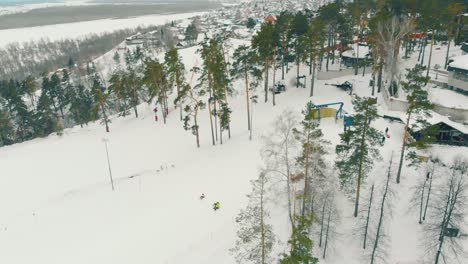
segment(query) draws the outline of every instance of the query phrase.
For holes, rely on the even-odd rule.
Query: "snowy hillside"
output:
[[[254,139],[249,141],[245,121],[245,99],[241,80],[235,84],[236,95],[229,100],[233,110],[232,137],[222,145],[211,146],[207,111],[202,111],[200,124],[201,148],[197,150],[193,135],[183,130],[176,111],[171,104],[167,126],[154,121],[153,107],[145,104],[139,105],[140,117],[112,117],[111,133],[106,133],[98,122],[84,128],[75,127],[65,130],[61,136],[55,135],[0,149],[0,165],[2,169],[0,188],[0,262],[5,263],[169,263],[235,263],[229,252],[235,241],[235,217],[247,202],[246,194],[250,191],[249,180],[256,178],[261,164],[262,136],[271,132],[275,117],[290,109],[298,115],[309,100],[308,89],[296,88],[292,85],[296,71],[290,71],[286,78],[287,92],[277,95],[277,106],[261,102],[253,106],[253,123]],[[387,229],[391,238],[389,263],[419,264],[424,253],[420,243],[421,230],[417,223],[416,213],[409,213],[408,202],[412,194],[411,188],[422,174],[407,169],[395,194],[393,219]],[[330,257],[320,263],[362,263],[364,256],[354,233],[351,201],[341,194],[337,198],[342,218]],[[403,125],[379,119],[371,125],[381,131],[388,127],[390,136],[382,151],[384,160],[375,166],[372,174],[380,178],[393,151],[395,161],[402,138]],[[276,249],[277,254],[284,251],[289,232],[285,205],[279,194],[270,204],[275,232],[281,237]],[[351,95],[320,80],[311,99],[315,103],[344,102],[345,111],[352,112]],[[329,150],[332,154],[343,128],[342,121],[324,118],[320,125],[327,139],[333,143]],[[356,95],[370,96],[369,74],[364,77],[352,76]],[[447,162],[457,154],[467,154],[464,147],[438,147],[429,149],[435,155],[444,155]],[[199,64],[201,60],[195,52],[197,47],[179,50],[187,69]],[[115,183],[115,191],[111,191],[103,137],[108,139],[110,162]],[[211,206],[216,201],[220,201],[221,209],[215,212]],[[332,80],[335,84],[350,79],[348,76]],[[246,42],[231,39],[234,48]],[[207,196],[203,201],[198,198],[203,193]],[[326,158],[333,161],[334,153]],[[367,182],[379,181],[371,177]],[[365,194],[371,184],[366,184]],[[385,109],[383,105],[379,105],[380,111]],[[192,77],[187,71],[187,80]]]
[[[332,1],[234,1],[218,11],[112,19],[1,31],[0,46],[14,41],[71,38],[144,24],[159,25],[173,22],[166,27],[126,37],[120,44],[83,64],[69,63],[69,67],[45,74],[36,82],[37,76],[17,81],[0,80],[0,263],[15,264],[260,264],[434,264],[468,264],[468,221],[468,104],[466,70],[442,66],[464,53],[458,44],[415,32],[414,20],[386,16],[387,6],[365,9],[366,14],[355,19],[355,11],[332,4],[316,12],[278,13],[286,7],[290,9],[318,6]],[[171,36],[170,44],[154,45],[164,37]],[[375,21],[366,21],[378,11],[385,12]],[[454,26],[454,19],[441,20],[441,24]],[[355,29],[365,32],[366,39],[354,35]],[[450,78],[458,78],[455,85],[450,84]],[[351,3],[345,7],[361,8]]]

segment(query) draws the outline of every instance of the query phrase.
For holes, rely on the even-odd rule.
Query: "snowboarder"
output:
[[[219,209],[220,209],[220,205],[219,200],[217,203],[216,201],[213,205],[213,210],[215,211]]]
[[[205,198],[205,194],[203,192],[201,196],[200,195],[200,200],[203,200]]]

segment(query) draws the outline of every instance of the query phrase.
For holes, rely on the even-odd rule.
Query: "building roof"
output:
[[[447,116],[441,115],[433,111],[431,111],[431,117],[428,117],[423,120],[427,121],[430,125],[434,125],[443,123],[463,133],[468,135],[468,126],[465,125],[454,121],[450,120]],[[398,118],[404,122],[404,120],[405,122],[407,117],[405,112],[397,111],[385,111],[385,115],[396,118]],[[415,116],[411,120],[411,124],[415,124],[416,120]],[[419,129],[415,127],[414,131],[419,131]]]
[[[432,116],[425,119],[425,121],[426,121],[432,125],[435,125],[443,123],[459,131],[464,134],[468,135],[468,126],[466,126],[460,123],[452,121],[446,116],[441,115],[434,112],[431,112]]]
[[[452,68],[455,68],[464,70],[468,70],[468,54],[467,55],[459,56],[452,59],[455,60],[448,65]]]
[[[343,52],[342,55],[344,57],[352,58],[356,58],[357,56],[357,54],[358,44],[353,44],[353,47],[350,49]],[[364,59],[370,54],[370,50],[368,46],[365,46],[359,45],[359,59]]]
[[[269,15],[265,18],[265,22],[274,24],[276,20],[276,18],[272,15],[271,14]]]

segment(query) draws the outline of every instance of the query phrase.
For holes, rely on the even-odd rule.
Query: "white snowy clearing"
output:
[[[317,80],[313,98],[309,98],[309,89],[295,88],[291,81],[295,78],[295,67],[286,76],[287,91],[276,96],[277,104],[274,108],[270,102],[263,103],[263,93],[259,92],[259,103],[253,106],[253,123],[254,139],[249,141],[248,136],[243,82],[239,80],[234,86],[237,93],[229,99],[232,115],[232,138],[212,147],[207,110],[200,113],[201,148],[197,150],[194,136],[182,128],[177,109],[171,106],[167,124],[154,120],[153,106],[143,104],[139,106],[140,118],[136,119],[132,116],[121,118],[113,117],[109,133],[97,122],[84,128],[76,127],[65,130],[62,136],[55,135],[7,147],[0,148],[0,263],[28,263],[69,264],[98,263],[120,264],[137,263],[180,264],[235,263],[229,252],[235,241],[235,217],[246,204],[251,180],[257,177],[259,168],[262,164],[260,153],[262,143],[261,136],[271,132],[273,122],[277,116],[289,109],[300,115],[300,111],[310,99],[316,104],[336,102],[344,102],[345,111],[352,112],[351,97],[348,93]],[[394,202],[393,217],[390,225],[385,226],[391,238],[388,263],[421,264],[424,253],[416,213],[409,212],[408,200],[412,195],[411,189],[418,178],[425,176],[425,172],[404,169],[401,184],[395,187],[397,198]],[[360,247],[360,239],[353,232],[355,219],[352,215],[352,200],[339,193],[338,198],[342,218],[332,251],[325,260],[320,258],[320,263],[337,264],[364,264],[365,254]],[[382,178],[393,150],[395,167],[402,140],[403,125],[380,119],[372,122],[373,126],[383,131],[388,126],[390,136],[382,149],[383,161],[376,164],[371,175]],[[290,232],[285,201],[279,193],[269,206],[274,230],[282,242],[276,246],[275,254],[283,253]],[[332,154],[343,128],[342,120],[325,119],[320,123],[325,137],[333,143],[329,150]],[[349,79],[355,86],[353,93],[370,97],[369,74],[336,78],[327,83],[340,83]],[[439,155],[448,163],[457,154],[467,155],[466,148],[434,146],[428,152]],[[187,70],[201,63],[195,52],[197,47],[180,50]],[[103,137],[108,139],[110,161],[115,184],[115,191],[111,190]],[[370,177],[364,186],[364,195],[375,178]],[[220,201],[221,209],[215,212],[211,204]],[[234,47],[247,42],[232,39]],[[203,201],[198,198],[203,193],[207,196]],[[304,66],[300,73],[309,75]],[[336,155],[330,154],[327,159],[332,161]],[[386,106],[379,104],[379,110],[384,111]],[[282,76],[278,68],[277,81]],[[187,73],[189,83],[191,75]]]

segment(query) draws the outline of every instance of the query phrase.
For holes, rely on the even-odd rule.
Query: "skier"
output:
[[[389,129],[388,130],[388,126],[385,130],[385,134],[387,134]]]
[[[205,194],[203,192],[201,196],[200,195],[200,200],[203,200],[205,198]]]
[[[213,205],[213,210],[216,211],[219,209],[220,209],[220,205],[219,200],[217,203],[216,201]]]
[[[157,112],[158,110],[156,106],[153,110],[155,114],[155,122],[159,121],[158,120]]]
[[[383,145],[385,141],[385,136],[382,136],[381,143]]]

